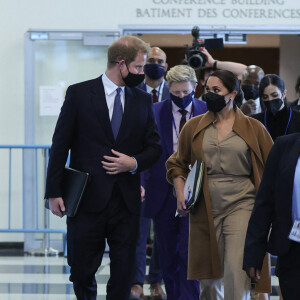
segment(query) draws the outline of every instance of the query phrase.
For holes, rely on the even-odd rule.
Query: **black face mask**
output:
[[[207,92],[209,93],[203,95],[202,98],[205,102],[206,100],[207,108],[208,110],[214,112],[218,112],[222,110],[227,104],[225,100],[225,96],[219,95],[211,92]]]
[[[257,86],[243,85],[242,84],[242,89],[244,93],[244,98],[247,100],[253,99],[254,100],[258,98],[259,94],[259,88]]]
[[[264,103],[267,109],[267,111],[269,111],[275,116],[277,114],[283,103],[282,99],[278,98],[279,99],[275,99],[268,101],[264,101]]]
[[[127,87],[135,87],[141,83],[142,83],[145,77],[145,75],[143,74],[137,74],[131,73],[126,65],[128,71],[128,75],[125,77],[122,76],[121,70],[120,69],[121,76],[124,82]]]

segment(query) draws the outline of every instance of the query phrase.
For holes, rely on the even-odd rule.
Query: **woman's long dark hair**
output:
[[[236,75],[231,72],[227,70],[217,70],[208,77],[212,77],[213,76],[219,78],[223,84],[227,89],[230,93],[234,91],[237,91],[237,94],[234,100],[234,109],[236,109],[236,106],[240,106],[241,103],[240,103],[244,97],[243,93],[240,87],[240,83]]]
[[[225,70],[217,70],[208,77],[210,77],[214,76],[220,79],[225,87],[227,88],[230,93],[235,90],[235,91],[239,92],[240,88],[240,84],[238,78],[232,72]]]
[[[283,79],[279,76],[275,74],[266,74],[262,79],[260,82],[259,89],[259,97],[262,98],[262,96],[266,87],[270,85],[270,84],[276,86],[281,92],[282,94],[285,90],[285,85]]]

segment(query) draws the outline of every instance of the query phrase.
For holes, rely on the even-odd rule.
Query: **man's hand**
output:
[[[63,213],[65,210],[64,202],[62,198],[60,197],[56,198],[49,198],[49,207],[51,211],[53,214],[58,216],[62,218],[64,215]]]
[[[250,99],[251,100],[249,100],[242,104],[240,108],[243,113],[248,116],[254,114],[256,110],[256,105],[255,101]]]
[[[259,270],[253,267],[249,267],[245,269],[246,272],[249,278],[255,283],[257,283],[261,277],[261,270]]]
[[[119,173],[133,171],[136,167],[136,160],[133,158],[129,156],[116,151],[112,149],[111,152],[117,157],[107,156],[103,156],[103,158],[108,161],[102,161],[103,167],[103,168],[108,171],[106,173],[110,175],[114,175]]]
[[[140,189],[141,187],[141,202],[144,202],[145,200],[145,190],[143,186],[141,185]]]

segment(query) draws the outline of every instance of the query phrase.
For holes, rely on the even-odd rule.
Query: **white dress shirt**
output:
[[[124,112],[125,98],[125,90],[124,92],[125,87],[123,86],[120,87],[118,86],[109,79],[106,75],[107,74],[103,74],[102,77],[103,84],[105,92],[106,101],[109,112],[109,117],[111,121],[112,117],[114,105],[115,95],[116,97],[117,91],[116,93],[117,88],[121,88],[121,94],[120,92],[122,107]],[[134,170],[128,171],[132,174],[135,174],[138,167],[138,165],[136,160],[133,156],[131,157],[135,159],[136,166]]]
[[[154,89],[156,90],[158,97],[158,102],[161,102],[162,101],[162,97],[165,81],[164,79],[161,84],[157,87]],[[155,88],[153,88],[149,86],[145,83],[146,87],[146,92],[152,95],[152,90]]]
[[[103,84],[105,93],[106,101],[109,112],[109,117],[111,121],[113,111],[115,97],[117,93],[116,91],[119,86],[118,86],[109,79],[106,75],[107,74],[103,74],[102,77]],[[122,90],[120,95],[121,97],[121,101],[123,110],[124,112],[125,98],[125,93],[124,91],[125,87],[123,86],[119,88],[123,89]]]
[[[177,151],[178,143],[179,130],[180,122],[182,115],[182,114],[178,111],[182,109],[180,108],[172,101],[172,110],[173,120],[172,124],[173,130],[173,151],[175,152]],[[187,111],[186,118],[187,122],[192,116],[192,103],[193,105],[192,101],[185,109]],[[175,122],[175,126],[174,124]]]

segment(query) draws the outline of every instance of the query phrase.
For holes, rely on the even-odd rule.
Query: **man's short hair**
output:
[[[168,82],[169,87],[170,86],[175,82],[192,82],[190,83],[194,86],[197,82],[197,79],[196,74],[194,69],[189,66],[185,65],[177,65],[173,67],[167,72],[166,78]]]
[[[116,62],[120,61],[121,60],[125,60],[126,64],[128,65],[135,60],[139,52],[141,52],[147,55],[151,52],[151,49],[149,44],[138,38],[133,36],[124,36],[126,37],[122,37],[109,46],[108,51],[108,58],[107,67],[108,69],[114,66]]]
[[[263,77],[265,75],[264,70],[260,67],[256,65],[251,65],[247,66],[243,72],[242,77],[242,81],[246,80],[252,72],[252,74],[255,73],[256,73],[258,77],[259,76]]]

